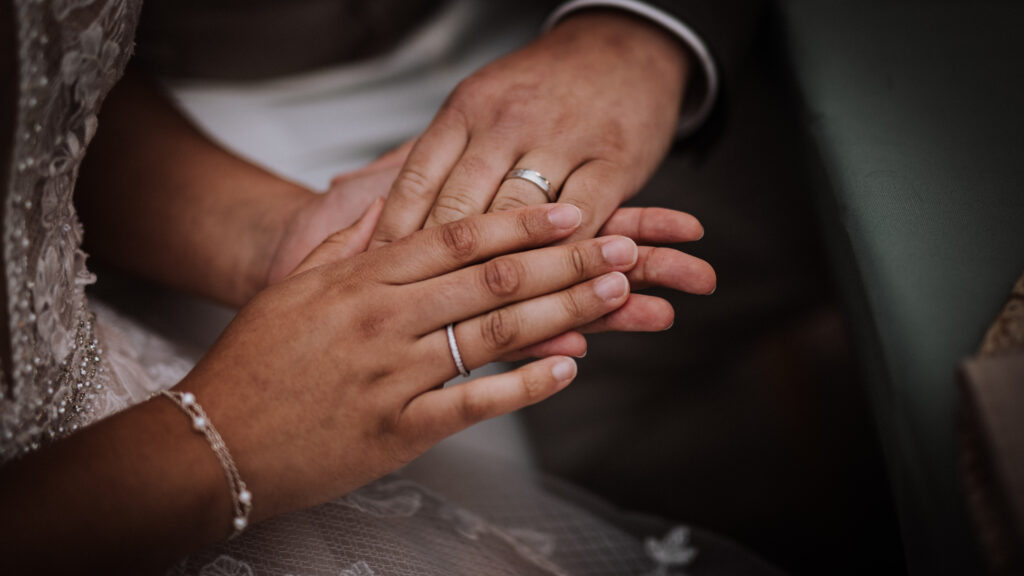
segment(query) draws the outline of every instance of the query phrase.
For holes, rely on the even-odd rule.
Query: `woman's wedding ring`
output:
[[[450,323],[446,327],[448,342],[451,353],[459,373],[463,377],[467,377],[471,374],[466,368],[463,362],[456,340],[454,332],[454,324]]]
[[[536,171],[528,169],[513,169],[505,175],[503,181],[513,179],[521,179],[530,182],[540,188],[550,202],[554,202],[557,194],[553,193],[550,181],[540,173]]]

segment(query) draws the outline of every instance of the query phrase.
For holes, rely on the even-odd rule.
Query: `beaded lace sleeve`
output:
[[[110,401],[105,382],[103,352],[83,290],[94,280],[81,249],[82,231],[71,198],[85,149],[97,129],[97,114],[104,97],[119,78],[130,55],[141,0],[15,0],[14,5],[18,73],[17,77],[15,131],[3,196],[2,259],[7,300],[0,312],[6,325],[7,345],[0,353],[4,363],[0,394],[0,462],[86,424]]]

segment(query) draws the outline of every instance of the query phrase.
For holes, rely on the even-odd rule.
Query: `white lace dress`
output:
[[[14,1],[18,72],[16,126],[2,206],[2,229],[6,338],[0,350],[0,463],[20,456],[176,384],[196,360],[174,345],[106,307],[87,301],[84,288],[94,281],[80,247],[83,233],[71,200],[79,165],[97,128],[97,110],[128,62],[141,3],[137,0],[18,0]],[[188,557],[171,569],[172,573],[211,575],[290,575],[612,574],[730,573],[735,567],[748,574],[765,567],[718,540],[655,524],[661,539],[628,533],[613,521],[617,514],[548,479],[484,454],[441,454],[330,503],[255,525],[241,536]],[[695,561],[694,537],[700,542],[701,559]]]

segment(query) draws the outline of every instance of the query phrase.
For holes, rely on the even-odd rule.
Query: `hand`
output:
[[[571,17],[527,47],[485,67],[460,84],[416,143],[393,185],[381,222],[370,246],[392,242],[422,228],[447,223],[475,214],[549,201],[537,187],[522,180],[501,180],[513,167],[533,169],[543,174],[560,193],[558,200],[582,208],[584,223],[568,240],[594,236],[616,208],[644,184],[665,155],[674,133],[687,71],[687,56],[680,42],[655,26],[620,12],[592,10]]]
[[[349,227],[366,212],[377,198],[385,197],[401,166],[407,157],[414,140],[410,140],[357,170],[340,174],[332,179],[329,190],[323,194],[313,194],[306,196],[304,201],[283,224],[284,230],[267,266],[266,285],[273,285],[285,278],[318,246],[338,231]],[[350,252],[351,256],[366,249],[366,245],[358,245],[358,251]]]
[[[659,287],[700,295],[712,294],[716,287],[716,273],[707,262],[679,251],[656,245],[695,241],[703,237],[704,231],[699,221],[689,214],[667,209],[626,207],[618,209],[599,232],[599,237],[617,235],[629,237],[639,245],[637,263],[627,274],[632,290]],[[501,359],[507,361],[557,354],[581,357],[587,352],[587,342],[582,334],[613,331],[626,332],[646,332],[667,330],[674,324],[674,311],[670,303],[662,298],[633,292],[624,305],[607,315],[574,331],[567,332],[552,339],[509,354]]]
[[[639,252],[631,239],[614,236],[530,250],[564,239],[578,229],[582,217],[576,208],[564,205],[535,206],[500,214],[478,216],[418,233],[382,248],[351,257],[335,249],[350,243],[345,235],[368,236],[379,201],[355,227],[325,241],[287,278],[254,297],[180,387],[195,392],[220,431],[257,499],[254,519],[328,500],[402,466],[444,437],[478,421],[542,400],[566,386],[575,375],[575,363],[566,357],[545,358],[508,373],[482,378],[448,390],[437,387],[457,374],[443,327],[456,322],[456,337],[466,366],[471,370],[502,356],[590,323],[622,306],[629,297],[628,281],[622,273],[634,268]]]
[[[707,262],[676,250],[652,245],[697,241],[705,232],[697,219],[688,214],[668,209],[631,207],[618,209],[600,231],[599,236],[626,236],[638,244],[638,264],[628,275],[632,288],[639,290],[654,286],[700,295],[713,293],[716,285],[716,273]],[[586,353],[587,343],[582,333],[613,332],[642,332],[661,331],[670,328],[674,321],[674,309],[665,299],[634,293],[622,308],[576,331],[568,332],[521,350],[511,351],[497,360],[510,361],[554,355],[563,355],[581,357]],[[377,197],[356,225],[331,235],[326,241],[333,245],[332,258],[339,259],[351,257],[366,251],[372,233],[378,222],[383,202]],[[335,178],[331,190],[357,180],[354,172]],[[292,254],[292,260],[297,261],[302,257],[299,249]],[[306,238],[326,234],[321,231],[314,234],[307,234]],[[289,270],[294,270],[297,265],[287,264]],[[351,205],[343,205],[343,209],[349,209]],[[370,170],[369,166],[358,172]]]

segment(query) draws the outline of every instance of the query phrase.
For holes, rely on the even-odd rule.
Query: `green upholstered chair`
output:
[[[1023,2],[836,1],[802,0],[780,3],[789,51],[811,141],[811,152],[819,167],[816,190],[831,261],[841,282],[897,506],[910,574],[977,574],[983,570],[957,470],[958,361],[972,354],[1024,266],[1024,10]]]

